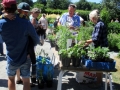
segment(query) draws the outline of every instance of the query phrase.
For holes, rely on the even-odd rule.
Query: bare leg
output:
[[[20,75],[20,70],[18,69],[16,74],[17,76],[17,81],[21,80]]]
[[[22,78],[23,80],[23,90],[31,90],[30,83],[30,79],[28,78]]]
[[[15,87],[15,76],[11,77],[8,77],[8,86],[9,90],[16,90]],[[27,89],[26,88],[26,90],[27,90]]]

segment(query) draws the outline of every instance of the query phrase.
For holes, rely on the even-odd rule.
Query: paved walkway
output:
[[[76,73],[74,72],[68,72],[63,76],[62,85],[62,90],[94,90],[89,88],[88,89],[87,84],[79,84],[75,81],[75,77]],[[7,80],[6,69],[6,61],[4,57],[0,56],[0,90],[8,90]],[[55,63],[56,65],[59,61],[59,57],[57,57],[57,53],[54,48],[51,48],[49,42],[44,42],[46,43],[42,46],[37,46],[36,49],[37,51],[41,51],[39,50],[44,49],[46,53],[48,53],[51,59],[53,55],[53,52],[56,57],[55,58]],[[55,69],[54,76],[53,86],[52,88],[48,88],[45,86],[46,87],[42,90],[57,90],[57,86],[59,71],[56,67]],[[23,86],[24,85],[16,85],[17,89],[15,90],[22,90]],[[35,87],[30,90],[39,90],[41,89],[38,89],[37,84]],[[104,90],[104,85],[103,87],[98,89],[93,89],[96,90]],[[5,48],[5,45],[4,46]]]

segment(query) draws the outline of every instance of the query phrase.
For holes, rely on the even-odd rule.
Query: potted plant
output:
[[[88,54],[88,55],[92,61],[97,62],[109,62],[110,61],[111,63],[110,55],[108,54],[109,50],[107,47],[99,47],[95,48],[91,49],[91,50]]]
[[[85,66],[89,68],[93,68],[98,69],[107,70],[114,69],[115,68],[115,64],[116,62],[112,59],[111,59],[109,54],[108,53],[109,49],[106,47],[96,47],[98,48],[89,49],[92,51],[88,52],[88,56],[90,57],[90,60],[86,60]]]
[[[58,31],[56,35],[57,39],[57,42],[56,42],[60,50],[61,49],[66,49],[67,47],[67,39],[73,39],[74,37],[68,28],[62,26],[60,27],[59,28],[59,33]]]
[[[69,54],[69,50],[67,49],[62,49],[59,51],[59,55],[61,56],[62,65],[65,67],[69,67],[70,65],[71,59]]]
[[[40,75],[37,79],[38,87],[39,89],[43,89],[44,87],[44,82],[43,75],[43,71],[41,70],[39,70],[39,75]]]
[[[75,45],[72,47],[71,47],[69,51],[71,51],[68,53],[70,53],[72,60],[72,65],[75,67],[79,67],[81,62],[81,58],[83,54],[84,56],[86,52],[84,51],[86,50],[84,50],[82,45],[77,44]]]
[[[49,33],[48,38],[50,42],[51,47],[54,47],[55,45],[55,35],[51,34],[50,35]]]
[[[51,74],[52,71],[50,70],[51,64],[49,65],[48,66],[47,78],[46,83],[47,87],[50,87],[48,88],[52,87],[53,83],[53,78]]]

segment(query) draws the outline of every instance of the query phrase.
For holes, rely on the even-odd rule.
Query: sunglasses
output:
[[[37,13],[41,13],[39,12],[34,12]]]

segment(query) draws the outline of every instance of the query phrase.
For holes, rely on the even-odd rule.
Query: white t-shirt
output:
[[[80,19],[80,23],[81,22],[85,20],[80,16],[79,15]]]
[[[47,19],[43,17],[42,16],[39,20],[40,23],[41,21],[41,25],[43,26],[43,29],[47,29],[48,25]]]

